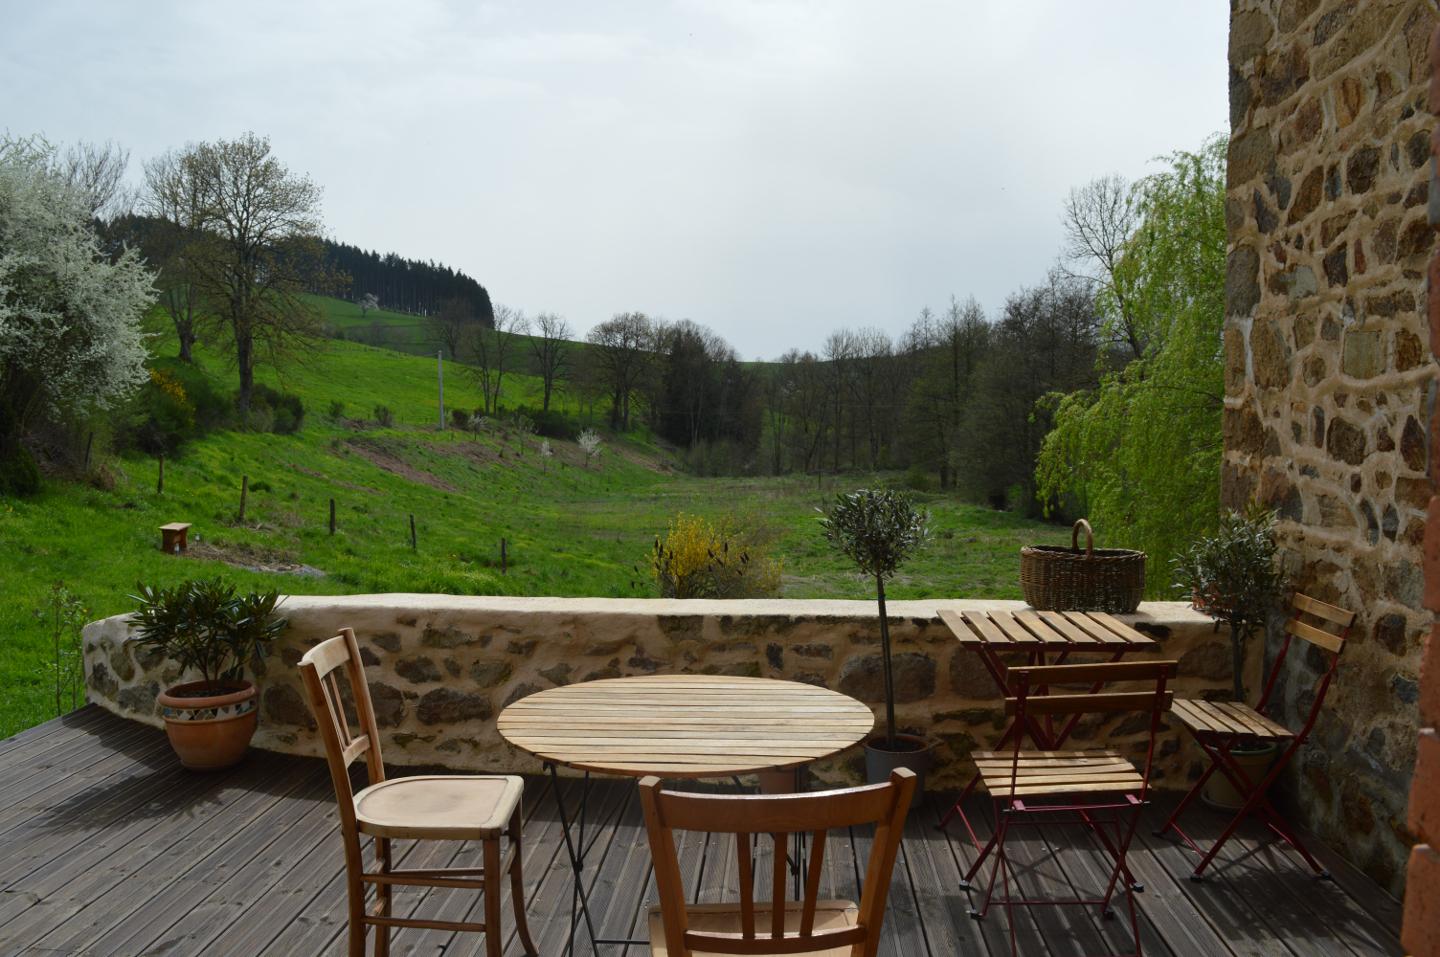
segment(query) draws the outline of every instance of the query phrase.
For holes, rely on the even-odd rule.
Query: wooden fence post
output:
[[[336,508],[334,498],[329,498],[329,534],[334,536],[336,528]]]
[[[500,548],[501,568],[502,574],[507,574],[507,545],[506,540],[503,536],[500,541]]]
[[[242,475],[242,488],[241,486],[239,509],[237,519],[237,523],[243,523],[245,519],[246,506],[248,491],[248,475]]]
[[[409,515],[410,540],[412,551],[417,550],[417,540],[415,519],[413,513]]]
[[[165,457],[163,453],[158,456],[158,468],[156,494],[163,494],[164,486],[164,475]]]

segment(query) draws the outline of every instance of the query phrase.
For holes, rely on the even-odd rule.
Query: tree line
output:
[[[488,290],[472,277],[447,265],[405,258],[396,254],[367,250],[345,243],[325,240],[323,255],[326,266],[323,275],[331,281],[327,284],[316,284],[310,291],[319,294],[362,301],[369,295],[380,308],[422,316],[436,315],[447,304],[464,310],[478,322],[487,326],[493,324],[493,310]]]

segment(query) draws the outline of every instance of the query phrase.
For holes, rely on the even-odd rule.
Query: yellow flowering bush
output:
[[[781,564],[748,536],[728,517],[715,523],[703,517],[681,513],[671,522],[664,539],[657,538],[650,557],[650,568],[663,598],[742,598],[775,597],[780,591]]]

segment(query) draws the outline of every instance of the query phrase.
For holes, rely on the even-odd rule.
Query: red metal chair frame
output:
[[[1209,766],[1178,805],[1164,826],[1154,833],[1159,837],[1173,829],[1189,847],[1201,855],[1201,859],[1190,876],[1192,880],[1201,880],[1206,869],[1247,818],[1254,813],[1275,834],[1296,850],[1320,879],[1330,879],[1330,872],[1319,864],[1289,824],[1268,798],[1268,790],[1306,741],[1316,723],[1335,673],[1355,614],[1297,593],[1293,614],[1287,623],[1284,640],[1266,678],[1262,694],[1254,710],[1265,715],[1293,640],[1298,636],[1315,646],[1320,653],[1329,656],[1329,664],[1317,681],[1313,702],[1301,731],[1294,735],[1263,777],[1254,782],[1234,758],[1232,749],[1247,739],[1248,735],[1193,732],[1196,741],[1210,759]],[[1201,793],[1206,783],[1218,769],[1244,798],[1242,805],[1208,851],[1201,848],[1178,824],[1179,818]],[[1330,621],[1341,629],[1337,634],[1317,628],[1302,620],[1305,614]],[[1316,605],[1348,617],[1349,621],[1344,624],[1316,613]],[[1316,631],[1334,641],[1333,649],[1312,635]]]
[[[981,907],[969,909],[973,919],[984,919],[993,901],[1003,905],[1007,913],[1012,954],[1018,954],[1014,910],[1016,906],[1057,905],[1096,905],[1105,919],[1115,916],[1111,901],[1122,877],[1136,957],[1141,950],[1135,894],[1138,890],[1125,861],[1147,799],[1160,722],[1174,696],[1165,685],[1177,672],[1176,661],[1141,661],[1088,665],[1057,665],[1011,668],[1010,675],[1017,679],[1014,698],[1007,698],[1007,707],[1019,728],[1040,713],[1049,722],[1057,713],[1070,715],[1070,725],[1084,713],[1149,712],[1150,722],[1145,762],[1139,789],[1117,789],[1104,799],[1077,798],[1059,803],[1039,803],[1015,794],[1020,778],[1023,734],[1006,735],[1013,743],[1008,795],[992,795],[995,829],[990,841],[982,847],[975,841],[979,854],[959,885],[966,890],[991,852],[996,856]],[[1005,846],[1010,829],[1022,825],[1040,828],[1048,824],[1080,825],[1088,828],[1113,863],[1103,894],[1095,898],[1037,899],[1012,896],[1010,884],[1010,865]],[[1153,682],[1153,691],[1097,693],[1097,689],[1114,681]],[[1081,682],[1088,686],[1083,694],[1050,694],[1050,685]],[[996,876],[1003,883],[1003,897],[995,901]],[[1064,796],[1063,784],[1046,797]],[[1103,826],[1114,825],[1113,837]]]

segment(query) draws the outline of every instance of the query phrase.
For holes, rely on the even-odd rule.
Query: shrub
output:
[[[374,416],[378,424],[382,427],[387,428],[393,426],[393,414],[390,408],[382,404],[374,406]]]
[[[728,516],[714,523],[702,517],[681,513],[672,521],[664,539],[657,539],[650,557],[650,569],[663,598],[744,598],[775,597],[780,591],[781,563],[765,552],[752,537],[745,536]]]
[[[345,403],[340,400],[333,400],[329,403],[328,410],[328,416],[332,421],[337,422],[341,421],[345,416]]]
[[[533,422],[535,435],[547,438],[573,441],[578,436],[578,429],[574,421],[556,409],[542,410],[520,405],[514,412],[518,415],[524,415]]]
[[[22,445],[15,443],[12,447],[0,453],[0,494],[22,497],[37,494],[40,490],[41,479],[38,467],[31,453]]]
[[[116,444],[122,448],[134,448],[151,455],[171,453],[196,434],[196,410],[183,383],[167,369],[151,368],[148,379],[127,406],[116,435]]]
[[[264,414],[263,409],[269,409],[269,429],[255,429],[261,431],[271,431],[278,434],[291,434],[299,431],[303,423],[305,412],[304,404],[299,396],[289,393],[284,393],[262,384],[257,384],[254,388],[251,401],[251,414],[260,413],[256,420],[263,420]]]
[[[451,421],[454,428],[464,431],[468,431],[470,427],[471,418],[469,413],[462,409],[455,408],[451,410]]]
[[[911,490],[923,493],[933,491],[934,487],[934,481],[932,475],[923,465],[912,465],[904,475],[904,485]]]

